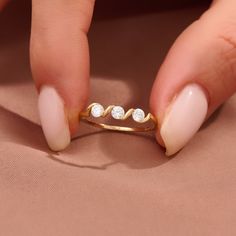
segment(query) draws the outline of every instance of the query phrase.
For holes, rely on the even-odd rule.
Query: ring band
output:
[[[121,106],[111,105],[109,105],[105,110],[104,108],[101,104],[97,103],[91,103],[86,109],[86,110],[80,113],[80,119],[84,122],[95,127],[96,127],[108,130],[127,132],[144,132],[151,131],[155,130],[156,126],[156,120],[154,116],[150,113],[148,113],[145,117],[145,114],[143,110],[139,108],[134,109],[134,108],[129,109],[126,113],[124,110]],[[141,124],[148,123],[148,122],[153,124],[143,127],[139,126],[135,127],[121,126],[108,124],[100,123],[95,122],[93,119],[100,118],[105,118],[105,117],[110,114],[114,119],[123,121],[127,119],[131,116],[135,122]]]

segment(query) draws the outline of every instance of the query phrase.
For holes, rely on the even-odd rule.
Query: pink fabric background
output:
[[[236,97],[231,98],[214,116],[185,148],[172,158],[167,158],[162,148],[157,145],[152,135],[131,135],[120,133],[104,132],[82,125],[77,137],[68,149],[60,153],[53,153],[47,148],[40,126],[36,108],[37,96],[30,74],[28,58],[28,25],[24,16],[16,16],[17,9],[11,6],[0,17],[0,167],[0,236],[21,236],[110,235],[148,236],[157,235],[208,235],[236,235],[236,121]],[[202,9],[198,8],[141,15],[97,21],[93,24],[90,34],[92,66],[92,76],[90,101],[98,101],[104,104],[116,103],[131,107],[138,104],[148,110],[148,98],[152,82],[168,48],[182,29],[200,15]]]

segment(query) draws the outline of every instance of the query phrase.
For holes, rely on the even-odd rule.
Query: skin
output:
[[[215,0],[207,11],[195,22],[190,25],[177,39],[171,48],[162,65],[153,86],[150,98],[150,108],[153,114],[158,114],[159,127],[162,123],[165,112],[175,95],[188,83],[195,82],[202,86],[208,98],[209,105],[207,118],[225,101],[236,91],[236,0]],[[34,80],[38,91],[43,84],[51,85],[56,88],[64,100],[68,116],[71,134],[75,133],[78,127],[78,114],[85,105],[88,95],[89,73],[89,53],[87,35],[91,22],[95,0],[32,0],[32,23],[30,49],[31,65]],[[8,1],[4,0],[0,0],[0,11],[6,5]],[[157,129],[157,140],[162,146],[164,144]],[[64,60],[65,54],[69,60]]]

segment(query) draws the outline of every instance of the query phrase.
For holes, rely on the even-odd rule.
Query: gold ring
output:
[[[105,109],[101,104],[97,103],[91,103],[86,109],[86,110],[80,113],[80,120],[91,125],[97,127],[108,130],[120,131],[127,132],[142,132],[151,131],[155,130],[157,122],[156,121],[155,117],[150,113],[148,113],[145,117],[145,114],[143,110],[139,108],[134,109],[134,108],[129,109],[126,113],[123,107],[115,105],[110,105]],[[123,121],[132,116],[134,122],[141,124],[148,123],[148,122],[153,124],[147,126],[141,127],[142,126],[132,127],[122,126],[100,123],[94,121],[94,119],[99,118],[105,118],[109,113],[114,119]]]

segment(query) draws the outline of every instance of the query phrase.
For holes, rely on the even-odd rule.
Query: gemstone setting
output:
[[[100,104],[96,103],[98,104],[94,104],[91,109],[91,113],[93,117],[97,118],[102,116],[104,112],[104,107]]]
[[[119,106],[114,106],[112,109],[111,114],[114,119],[119,119],[117,120],[123,119],[124,115],[125,115],[125,111],[124,111],[123,107]]]
[[[143,110],[139,108],[138,108],[134,110],[132,114],[133,120],[137,122],[142,123],[145,117],[145,114]]]

